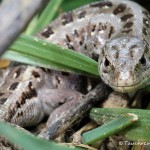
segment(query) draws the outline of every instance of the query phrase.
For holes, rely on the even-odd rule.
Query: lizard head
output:
[[[128,36],[128,37],[123,36],[123,37],[116,38],[106,42],[106,43],[102,50],[102,55],[99,56],[99,60],[98,64],[99,66],[99,70],[101,77],[104,82],[115,90],[118,91],[125,93],[135,91],[148,85],[148,81],[150,78],[149,72],[150,70],[150,57],[148,45],[147,43],[136,37]]]

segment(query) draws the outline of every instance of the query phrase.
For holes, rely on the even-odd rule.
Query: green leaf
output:
[[[73,72],[80,74],[84,74],[94,76],[98,76],[99,74],[97,68],[97,62],[96,62],[90,58],[89,58],[84,55],[80,54],[76,52],[59,46],[31,36],[23,35],[18,39],[17,39],[15,43],[11,46],[9,51],[4,54],[3,57],[12,60],[32,65],[36,65],[42,67],[58,70],[64,71]]]
[[[133,114],[126,114],[128,115],[121,116],[118,118],[106,123],[103,125],[92,130],[87,132],[82,135],[83,141],[86,144],[91,144],[103,139],[109,137],[109,136],[119,132],[120,131],[125,128],[132,124],[138,119],[137,115]]]
[[[21,147],[25,150],[82,150],[84,149],[73,146],[68,147],[60,144],[57,144],[54,142],[41,139],[35,137],[30,134],[28,134],[22,131],[17,129],[10,125],[11,124],[5,123],[0,121],[0,135],[4,136],[5,137],[11,142],[15,144],[19,145],[19,147]]]
[[[32,35],[34,32],[35,27],[36,28],[38,20],[38,15],[34,16],[33,18],[28,25],[25,31],[24,30],[24,34],[28,35]]]
[[[118,118],[123,115],[127,113],[133,113],[137,115],[138,115],[138,121],[134,123],[134,124],[129,127],[128,127],[120,132],[120,134],[124,135],[127,139],[135,141],[148,142],[150,141],[150,133],[149,135],[150,127],[150,110],[135,109],[121,108],[93,108],[90,112],[90,117],[99,124],[102,124],[107,122]]]
[[[64,0],[61,6],[60,7],[61,10],[66,11],[70,11],[74,9],[83,6],[81,5],[85,5],[93,2],[99,1],[101,0]]]
[[[31,34],[35,34],[36,33],[48,25],[54,18],[60,14],[61,11],[61,13],[63,12],[70,11],[74,9],[83,5],[89,4],[89,3],[97,1],[95,0],[81,0],[79,1],[75,0],[69,1],[71,0],[51,0],[46,7],[40,16],[35,25],[34,26],[31,22],[31,28],[29,25],[29,30],[28,28],[27,33],[31,35]]]
[[[36,25],[33,29],[32,34],[37,33],[38,31],[42,29],[50,23],[53,19],[58,9],[63,1],[64,0],[51,0],[48,4],[46,8],[44,10],[40,16]]]

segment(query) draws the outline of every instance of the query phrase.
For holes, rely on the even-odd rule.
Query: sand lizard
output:
[[[46,28],[36,35],[45,40],[82,53],[98,61],[98,67],[102,80],[116,91],[125,92],[129,92],[134,91],[149,85],[149,74],[150,58],[149,49],[150,31],[149,27],[150,17],[149,12],[136,3],[128,0],[111,0],[107,1],[96,2],[63,14],[54,21]],[[17,70],[17,67],[12,68],[11,74],[7,80],[2,77],[1,84],[0,97],[4,104],[1,106],[0,113],[0,118],[6,121],[17,124],[24,127],[37,124],[44,116],[46,114],[50,114],[53,109],[58,107],[60,103],[64,103],[68,97],[72,97],[72,99],[79,99],[82,94],[76,91],[78,88],[76,81],[78,81],[78,76],[73,77],[69,74],[67,78],[59,72],[53,72],[49,74],[44,71],[40,68],[32,67],[29,66],[24,69],[27,71],[25,75],[19,75],[23,70]],[[51,99],[56,99],[57,100],[63,97],[63,101],[54,103],[50,100],[50,96],[52,92],[54,96]],[[25,68],[22,65],[21,67],[18,68]],[[7,73],[8,69],[5,73],[5,76]],[[6,92],[3,90],[7,88]],[[60,83],[60,89],[58,88]],[[7,85],[4,81],[8,83]]]

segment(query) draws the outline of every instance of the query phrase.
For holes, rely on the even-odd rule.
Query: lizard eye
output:
[[[143,55],[140,60],[140,62],[142,65],[146,65],[146,60],[144,56],[145,55]]]
[[[104,66],[107,67],[111,64],[110,63],[107,58],[106,58],[104,62]]]

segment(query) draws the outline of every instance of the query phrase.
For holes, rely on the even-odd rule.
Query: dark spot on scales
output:
[[[47,72],[47,69],[43,68],[40,68],[45,72]]]
[[[132,31],[132,29],[127,29],[129,30],[123,30],[122,33],[128,33]]]
[[[19,108],[21,107],[20,103],[17,101],[16,102],[16,107]]]
[[[69,49],[75,50],[74,46],[72,45],[70,36],[66,34],[66,41],[65,39],[66,44]],[[74,30],[74,33],[75,31],[77,35],[78,34],[77,31],[78,30]],[[79,42],[79,44],[80,44],[80,43]]]
[[[128,13],[130,14],[127,14],[121,17],[121,21],[127,21],[127,19],[129,19],[133,17],[135,15]]]
[[[106,50],[102,49],[102,54],[104,57],[104,51]]]
[[[67,42],[68,43],[66,43],[68,48],[74,50],[76,49],[72,46],[74,45],[71,45],[71,44]]]
[[[8,98],[1,98],[0,100],[0,104],[4,104],[7,99]]]
[[[129,48],[132,49],[133,49],[137,47],[137,45],[133,45]]]
[[[149,46],[149,42],[144,38],[143,39],[144,43],[148,46]]]
[[[64,14],[62,17],[62,24],[65,25],[73,21],[72,12],[71,12]]]
[[[66,38],[67,42],[71,42],[71,40],[69,36],[70,35],[66,35]]]
[[[26,100],[26,99],[30,99],[34,97],[37,97],[37,92],[36,91],[32,86],[32,82],[29,82],[28,87],[30,89],[24,92],[22,92],[21,99],[21,100],[20,104],[24,104]]]
[[[112,26],[111,25],[110,30],[108,36],[108,38],[110,38],[114,32],[114,27]]]
[[[24,116],[23,115],[23,112],[21,111],[22,112],[18,112],[17,116],[20,117]]]
[[[16,150],[16,148],[11,144],[4,139],[1,139],[0,141],[2,146],[5,146],[3,147],[9,148],[10,146],[11,150]]]
[[[44,68],[40,68],[45,72],[47,72],[51,73],[51,70],[47,68],[48,69]]]
[[[99,27],[100,26],[98,30],[99,31],[104,30],[108,29],[107,28],[106,24],[99,23]]]
[[[135,71],[138,71],[139,67],[139,64],[137,64],[135,68]]]
[[[23,92],[21,96],[21,105],[25,104],[26,100],[24,97],[25,97],[24,94],[25,96],[25,92]]]
[[[115,45],[113,45],[112,48],[114,50],[119,50],[117,46]]]
[[[92,45],[96,48],[97,45],[95,43]]]
[[[96,25],[93,25],[91,31],[94,32],[96,28]]]
[[[13,83],[9,88],[9,90],[15,90],[17,87],[19,83],[17,82]]]
[[[22,93],[21,98],[21,104],[24,104],[26,99],[30,99],[37,96],[37,93],[35,89],[32,89],[28,91]]]
[[[64,104],[66,102],[58,102],[58,106],[60,106]]]
[[[130,55],[132,59],[133,57],[133,50],[128,51],[130,52]]]
[[[79,13],[78,18],[80,19],[85,17],[86,11],[83,11]]]
[[[123,13],[125,11],[126,7],[126,5],[122,4],[120,4],[113,12],[113,14],[118,15],[116,14]]]
[[[71,74],[67,72],[61,72],[61,74],[65,76],[69,76]]]
[[[81,41],[79,42],[80,46],[83,45],[83,42]]]
[[[61,82],[61,81],[57,75],[55,78],[56,79],[58,84],[62,83]]]
[[[146,28],[143,28],[142,30],[144,35],[147,35],[147,31]]]
[[[87,49],[87,45],[85,43],[84,48],[86,51]]]
[[[36,78],[39,78],[40,76],[40,74],[38,72],[34,71],[32,71],[32,75]]]
[[[16,78],[18,78],[19,77],[21,72],[21,68],[18,68],[15,73],[16,73],[15,79]]]
[[[77,37],[79,36],[79,35],[76,29],[75,28],[73,35]]]
[[[28,87],[31,91],[32,88],[32,82],[29,82]]]
[[[4,93],[0,93],[0,96],[4,95]]]
[[[52,73],[51,69],[48,69],[47,67],[46,72]]]
[[[15,105],[16,107],[11,109],[11,107],[8,111],[8,114],[10,115],[6,116],[5,121],[10,122],[11,122],[11,120],[14,116],[16,112],[17,108],[16,109],[17,105]]]
[[[52,34],[54,33],[51,28],[52,27],[48,27],[44,30],[46,31],[44,31],[40,34],[45,37],[46,38],[47,38]]]
[[[117,50],[115,57],[117,60],[119,57],[119,52]]]
[[[101,8],[106,6],[111,7],[112,5],[112,3],[111,2],[107,2],[103,1],[105,2],[96,2],[89,5],[92,7],[97,7]]]
[[[128,22],[122,27],[125,28],[131,28],[133,26],[133,22]]]

